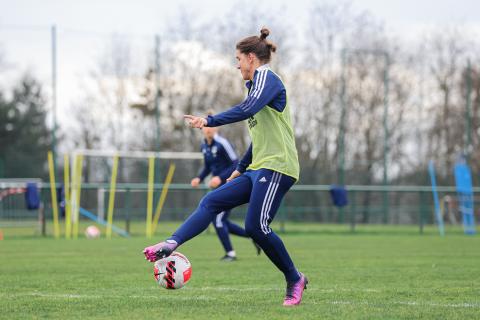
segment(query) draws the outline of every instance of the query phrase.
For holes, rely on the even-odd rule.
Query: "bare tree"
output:
[[[399,42],[388,37],[384,30],[383,25],[366,12],[355,13],[347,2],[334,4],[316,3],[311,10],[310,27],[304,52],[304,61],[293,75],[295,86],[293,101],[297,141],[303,171],[302,182],[328,184],[337,181],[336,171],[339,159],[341,130],[344,130],[346,183],[351,184],[370,184],[381,183],[384,161],[384,151],[387,151],[387,166],[396,170],[390,173],[389,178],[396,177],[407,161],[406,138],[409,131],[404,117],[412,112],[412,74],[408,71],[409,63],[399,46],[391,45]],[[345,104],[346,110],[345,127],[341,125],[341,103],[342,73],[345,74]],[[372,195],[366,194],[361,200],[366,206],[370,203]],[[385,98],[388,98],[388,114],[384,115],[385,105]],[[387,120],[388,138],[385,134],[384,123],[385,115]],[[385,96],[387,81],[390,92]],[[389,148],[384,150],[385,138]],[[342,51],[346,57],[342,63]],[[388,70],[388,80],[384,77]]]
[[[345,3],[334,4],[316,3],[310,9],[310,18],[308,30],[305,34],[306,42],[297,70],[291,74],[292,92],[291,96],[298,149],[303,168],[302,182],[307,183],[331,183],[334,179],[334,167],[336,151],[336,141],[340,111],[338,107],[341,72],[339,62],[339,52],[343,46],[344,38],[347,34],[348,24],[351,15],[349,5]]]
[[[428,133],[428,153],[430,157],[436,159],[442,169],[441,175],[449,175],[459,152],[463,149],[464,107],[463,100],[464,94],[461,89],[460,84],[466,64],[466,42],[459,29],[449,29],[428,36],[425,42],[427,47],[429,77],[428,86],[427,107],[429,111],[431,121]]]
[[[460,92],[464,92],[464,98],[461,104],[463,104],[465,108],[465,113],[467,113],[466,108],[470,108],[469,113],[470,119],[465,119],[465,122],[469,120],[470,132],[467,133],[466,123],[464,124],[465,134],[469,134],[469,137],[465,137],[467,140],[470,139],[471,146],[466,145],[465,148],[470,160],[469,164],[470,164],[473,172],[480,172],[480,148],[478,147],[480,143],[480,71],[478,67],[478,63],[474,62],[473,66],[467,67],[469,66],[464,67],[463,70],[460,84]],[[474,174],[473,178],[474,182],[478,181]],[[468,114],[465,114],[465,118],[467,118]]]
[[[394,46],[400,41],[387,37],[382,25],[367,14],[360,14],[354,20],[354,28],[349,43],[354,50],[347,65],[347,112],[348,116],[346,130],[347,167],[349,171],[349,183],[355,183],[368,185],[382,183],[384,170],[388,170],[386,179],[390,180],[400,173],[406,160],[407,152],[405,143],[410,126],[404,119],[413,112],[413,79],[408,71],[409,64],[405,62],[400,45]],[[366,193],[362,200],[364,207],[368,207],[371,201],[371,193]],[[368,212],[364,211],[363,222],[368,222]]]
[[[72,118],[76,120],[71,129],[67,131],[69,135],[69,140],[74,142],[74,147],[82,149],[99,149],[101,145],[102,135],[102,129],[98,120],[101,116],[98,108],[94,108],[95,104],[95,98],[87,95],[83,100],[72,104],[71,111]],[[98,172],[92,171],[91,158],[85,158],[85,171],[84,180],[88,182],[92,181],[91,179],[98,175]]]
[[[107,45],[103,54],[99,59],[99,66],[98,70],[91,72],[96,81],[100,95],[101,103],[112,110],[107,119],[111,135],[111,144],[117,149],[125,149],[127,145],[126,136],[127,109],[128,105],[127,89],[130,73],[130,66],[131,60],[130,46],[127,40],[118,35],[115,35],[111,38],[111,42]]]
[[[152,131],[148,122],[144,122],[140,112],[129,108],[130,103],[138,97],[138,87],[144,83],[134,73],[134,69],[131,64],[132,56],[128,39],[119,35],[114,35],[106,45],[101,55],[98,59],[97,65],[84,80],[79,90],[84,95],[79,101],[72,104],[71,112],[75,121],[72,125],[73,129],[71,135],[74,145],[78,147],[90,149],[124,150],[133,149],[144,149],[145,145],[143,137]],[[106,164],[101,164],[101,170],[92,169],[94,163],[100,160],[86,158],[86,173],[88,178],[93,177],[97,178],[96,172],[106,172],[104,169]],[[119,181],[127,181],[130,173],[126,170],[119,170]]]

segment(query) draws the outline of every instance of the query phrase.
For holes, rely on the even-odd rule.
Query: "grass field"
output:
[[[144,260],[141,252],[143,247],[153,242],[139,236],[128,239],[70,240],[57,240],[26,235],[13,237],[6,231],[5,240],[0,241],[0,319],[277,319],[480,319],[480,236],[465,236],[458,231],[447,233],[446,238],[440,238],[433,229],[427,229],[425,234],[419,235],[416,227],[363,227],[355,234],[348,233],[345,226],[292,225],[282,237],[299,269],[309,277],[310,283],[301,306],[294,308],[281,307],[284,291],[284,278],[263,255],[257,258],[251,243],[246,239],[232,238],[240,260],[231,264],[218,261],[223,252],[214,233],[200,235],[179,249],[191,260],[193,267],[192,279],[184,289],[172,291],[162,289],[154,281],[152,264]],[[161,225],[163,233],[155,238],[161,240],[174,228],[176,224]]]

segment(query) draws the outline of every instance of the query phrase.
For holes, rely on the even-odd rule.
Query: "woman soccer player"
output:
[[[204,167],[198,175],[191,180],[191,184],[195,189],[211,172],[212,176],[208,184],[210,188],[215,189],[226,183],[226,180],[235,169],[238,163],[237,155],[229,141],[218,134],[218,127],[203,127],[202,129],[205,140],[200,147],[204,157]],[[230,262],[236,260],[236,254],[231,243],[229,233],[244,237],[249,237],[244,229],[228,219],[231,210],[225,210],[218,214],[212,216],[212,223],[216,231],[218,237],[226,253],[220,260]],[[254,243],[258,255],[260,253],[260,247]]]
[[[222,113],[204,118],[190,115],[184,115],[192,128],[215,127],[248,119],[248,127],[252,142],[248,150],[231,176],[227,179],[228,183],[209,193],[201,200],[199,206],[171,237],[164,242],[145,248],[143,252],[148,260],[153,262],[170,255],[176,248],[205,230],[213,217],[221,212],[249,202],[245,225],[245,230],[262,249],[268,257],[284,275],[287,283],[286,295],[282,305],[289,306],[300,304],[303,292],[308,282],[306,277],[296,269],[282,241],[269,226],[275,215],[285,194],[299,177],[299,165],[285,87],[279,76],[270,70],[268,64],[271,58],[271,53],[276,51],[276,46],[266,39],[270,31],[263,27],[260,36],[247,37],[236,44],[237,67],[240,71],[248,89],[248,95],[243,102]]]

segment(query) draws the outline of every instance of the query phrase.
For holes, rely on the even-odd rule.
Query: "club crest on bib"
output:
[[[257,121],[252,115],[249,119],[248,117],[248,125],[251,130],[254,126],[258,125],[257,124]]]

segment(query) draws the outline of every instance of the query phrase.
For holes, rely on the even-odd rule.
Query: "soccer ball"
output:
[[[99,228],[93,225],[86,227],[85,234],[86,238],[91,239],[95,239],[100,237],[101,232]]]
[[[164,288],[169,289],[180,289],[190,280],[192,271],[191,263],[189,261],[184,255],[178,252],[174,252],[169,256],[159,260],[155,262],[154,267],[154,276],[158,284]]]

